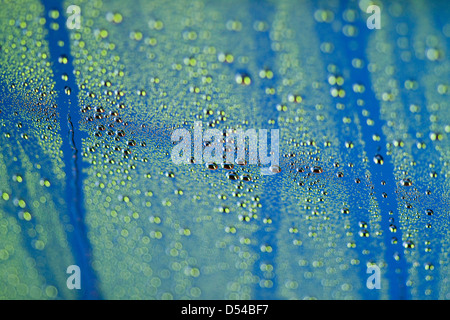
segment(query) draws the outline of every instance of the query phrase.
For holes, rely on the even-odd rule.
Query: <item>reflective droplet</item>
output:
[[[243,166],[247,164],[247,161],[244,159],[236,159],[235,162],[237,165]]]
[[[235,78],[236,82],[237,83],[241,85],[242,85],[246,86],[251,84],[251,79],[249,75],[245,73],[238,73]]]
[[[350,148],[349,149],[354,147],[354,146],[353,142],[349,141],[345,142],[345,144],[346,148]]]
[[[234,172],[230,172],[226,175],[228,175],[228,179],[233,180],[238,180],[239,178],[239,176]]]
[[[414,245],[413,241],[409,240],[405,241],[403,243],[404,248],[408,248],[411,249],[415,247],[415,243]]]
[[[269,168],[269,170],[273,173],[279,173],[281,170],[280,166],[276,165],[271,165]]]
[[[374,163],[381,165],[383,165],[384,161],[383,157],[381,155],[377,154],[378,155],[375,155],[373,159]]]
[[[367,223],[363,221],[360,221],[359,224],[360,227],[363,228],[367,228]]]
[[[62,54],[64,55],[62,55],[58,58],[58,62],[62,64],[66,64],[68,63],[68,59],[66,55]]]
[[[230,163],[223,163],[222,165],[222,169],[223,168],[227,170],[230,170],[234,168],[234,165]]]
[[[359,231],[359,236],[362,237],[369,237],[370,233],[369,235],[369,232],[365,229]]]
[[[314,173],[322,173],[323,171],[322,167],[318,166],[314,166],[310,168],[311,172]]]
[[[410,186],[412,185],[412,181],[408,178],[406,179],[402,179],[400,182],[402,186]]]
[[[425,270],[434,270],[434,266],[433,264],[428,262],[429,263],[425,263],[424,266]]]
[[[210,170],[216,170],[218,167],[219,166],[215,163],[206,163],[206,167]]]

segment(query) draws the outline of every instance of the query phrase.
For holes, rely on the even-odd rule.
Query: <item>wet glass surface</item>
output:
[[[449,60],[450,6],[447,1],[132,1],[71,1],[0,0],[0,299],[446,299],[450,299],[449,263],[450,227],[449,171],[450,152]],[[204,134],[210,129],[254,130],[261,135],[279,129],[279,164],[255,163],[250,157],[220,162],[199,161],[195,153],[212,146],[203,140],[195,146],[195,131]],[[172,152],[177,143],[171,136],[178,129],[190,136],[188,163],[174,164]],[[367,7],[373,4],[380,8],[380,28],[369,29],[377,19]],[[79,266],[81,279],[68,282],[68,266]],[[225,151],[230,138],[224,135],[222,143]],[[370,278],[376,268],[380,273],[379,279]],[[81,289],[68,288],[79,280]],[[276,141],[271,135],[268,153]]]

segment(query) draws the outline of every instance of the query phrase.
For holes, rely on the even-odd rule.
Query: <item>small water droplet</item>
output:
[[[406,248],[411,249],[415,247],[415,245],[413,241],[409,240],[405,241],[403,243],[404,248]]]
[[[238,180],[239,178],[239,176],[234,172],[230,172],[226,175],[228,175],[228,179],[233,180]]]
[[[215,163],[206,163],[206,167],[210,170],[216,170],[218,167],[219,166]]]
[[[313,173],[322,173],[323,171],[322,167],[318,166],[314,166],[310,168],[310,171]]]
[[[246,86],[250,85],[252,81],[250,76],[246,73],[238,73],[235,78],[236,83]]]
[[[359,236],[362,237],[368,237],[370,236],[369,232],[365,229],[359,231]]]
[[[244,159],[237,159],[236,158],[235,163],[241,166],[243,166],[247,164],[247,161]]]
[[[234,168],[234,165],[230,163],[223,163],[222,165],[222,169],[223,168],[227,170],[230,170]]]
[[[373,159],[374,163],[381,165],[383,165],[384,161],[383,157],[379,154],[378,154],[376,155],[375,155]]]
[[[408,178],[406,179],[402,179],[400,182],[402,186],[410,186],[412,185],[412,181]]]
[[[271,165],[269,168],[269,170],[273,173],[277,173],[281,172],[281,170],[280,166],[276,165]]]

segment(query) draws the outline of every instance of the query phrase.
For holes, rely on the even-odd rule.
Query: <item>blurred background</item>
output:
[[[80,1],[0,0],[0,299],[449,299],[450,200],[449,195],[450,127],[449,80],[450,4],[446,1],[205,1]],[[193,130],[194,121],[201,121],[204,129],[280,129],[280,174],[261,176],[260,166],[234,164],[232,169],[201,164],[175,165],[171,160],[171,133],[178,128]],[[81,289],[69,289],[67,267],[79,265]],[[367,283],[372,265],[380,269],[380,289],[370,289]],[[379,13],[367,10],[370,4],[379,7]],[[368,28],[378,21],[381,28]]]

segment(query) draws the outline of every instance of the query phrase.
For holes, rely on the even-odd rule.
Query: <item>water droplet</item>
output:
[[[428,262],[429,263],[425,263],[424,266],[425,270],[434,270],[434,266],[433,264]]]
[[[375,155],[373,159],[374,163],[381,165],[383,165],[384,161],[383,157],[381,155],[377,154],[378,155]]]
[[[269,170],[273,173],[277,173],[281,172],[281,170],[280,166],[276,165],[271,165],[269,168]]]
[[[413,241],[409,240],[405,241],[403,243],[404,248],[406,248],[411,249],[415,247],[415,245]]]
[[[288,100],[289,102],[298,103],[302,102],[303,99],[302,98],[300,95],[293,94],[289,94],[288,96]]]
[[[68,59],[66,55],[62,54],[64,55],[62,55],[58,58],[58,62],[62,64],[66,64],[68,63]]]
[[[314,166],[310,168],[310,171],[313,173],[322,173],[323,171],[322,167],[318,166]]]
[[[222,169],[223,168],[227,170],[230,170],[234,168],[234,165],[230,163],[223,163],[222,165]]]
[[[402,179],[400,182],[402,186],[410,186],[412,185],[412,181],[408,178],[406,179]]]
[[[238,180],[239,178],[239,176],[234,172],[229,172],[228,175],[227,173],[228,179],[233,180]]]
[[[244,159],[236,159],[235,162],[237,165],[243,166],[247,164],[247,161]]]
[[[250,76],[248,74],[244,73],[238,73],[235,78],[236,83],[247,86],[251,84],[252,81]]]
[[[206,167],[210,170],[216,170],[218,167],[219,166],[215,163],[206,163]]]
[[[365,229],[359,231],[359,236],[362,237],[368,237],[370,236],[369,232]]]

